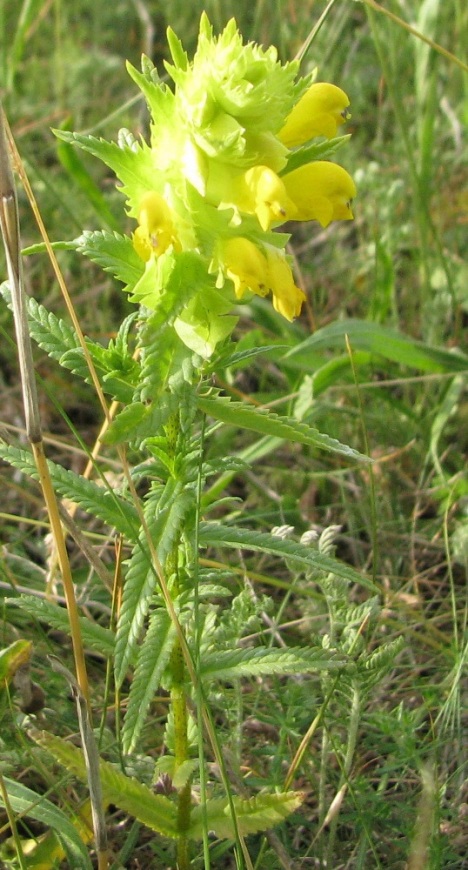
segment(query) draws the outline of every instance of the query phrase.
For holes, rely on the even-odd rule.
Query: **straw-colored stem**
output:
[[[67,605],[72,643],[76,668],[77,682],[89,708],[90,704],[89,688],[80,628],[78,612],[72,576],[56,496],[53,487],[45,455],[42,441],[31,445],[49,518],[58,558]]]

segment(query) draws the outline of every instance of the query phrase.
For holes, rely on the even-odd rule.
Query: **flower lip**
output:
[[[320,136],[330,139],[336,137],[338,129],[349,117],[349,100],[345,92],[340,88],[331,84],[319,82],[313,83],[296,104],[287,118],[283,127],[278,134],[280,141],[290,149],[301,145],[315,137]]]

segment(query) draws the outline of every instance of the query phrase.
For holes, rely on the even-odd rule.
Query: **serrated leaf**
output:
[[[218,369],[220,365],[224,368],[234,368],[238,365],[256,357],[270,353],[279,353],[290,349],[290,345],[277,344],[279,345],[268,345],[260,347],[253,347],[233,353],[229,352],[222,354],[214,360],[214,367]]]
[[[77,336],[73,329],[30,296],[26,300],[28,315],[29,332],[34,341],[52,358],[56,360],[64,367],[89,384],[93,383],[88,364]],[[135,385],[138,379],[139,365],[128,353],[125,357],[111,347],[106,348],[86,338],[86,344],[102,386],[105,392],[122,402],[131,402]],[[8,285],[4,283],[0,289],[7,303],[11,308],[11,296]]]
[[[109,232],[97,231],[93,232],[85,231],[76,241],[78,251],[101,267],[104,271],[108,272],[125,285],[124,289],[133,288],[144,272],[144,263],[137,254],[133,246],[132,240],[127,236]]]
[[[101,160],[114,171],[123,184],[122,192],[131,199],[132,205],[131,214],[135,215],[142,198],[147,191],[154,189],[154,158],[151,148],[143,141],[130,147],[120,148],[117,144],[91,136],[59,130],[54,130],[55,135],[64,141],[81,148]]]
[[[26,296],[30,335],[43,350],[54,359],[59,360],[63,353],[80,345],[73,329],[38,302],[32,297]],[[7,305],[11,310],[11,293],[8,283],[3,282],[0,289]]]
[[[168,798],[155,794],[148,788],[134,779],[126,776],[111,764],[101,759],[99,766],[104,801],[114,804],[131,815],[151,829],[165,836],[173,838],[177,837],[177,808]],[[36,742],[47,750],[70,772],[83,782],[87,783],[87,774],[84,758],[81,750],[61,738],[42,732],[32,731],[31,736]]]
[[[248,429],[264,435],[275,437],[316,447],[340,454],[351,460],[369,463],[371,459],[350,447],[306,424],[290,417],[281,417],[269,411],[249,407],[241,402],[234,402],[225,397],[210,398],[198,397],[197,402],[199,409],[208,415],[229,425]]]
[[[117,495],[113,490],[98,486],[95,482],[89,480],[47,459],[49,470],[54,487],[61,496],[77,503],[84,511],[98,518],[124,535],[131,541],[135,540],[139,525],[137,513],[134,506]],[[27,450],[0,442],[0,457],[32,479],[39,480],[39,475],[32,454]]]
[[[115,675],[117,686],[121,685],[126,675],[127,668],[134,655],[140,636],[143,625],[157,581],[156,569],[152,565],[145,532],[143,531],[138,542],[133,551],[126,574],[123,596],[116,636],[115,665]],[[171,477],[166,485],[158,507],[151,506],[146,509],[148,529],[160,560],[163,565],[170,550],[183,528],[187,515],[194,505],[194,493],[181,481],[174,481]],[[148,520],[149,509],[157,514]]]
[[[108,203],[100,189],[85,166],[69,143],[62,141],[57,144],[56,152],[61,164],[84,195],[95,211],[101,222],[113,229],[117,230],[119,226],[118,221],[110,209]]]
[[[159,609],[151,615],[148,630],[139,652],[134,675],[130,689],[122,733],[123,750],[125,754],[133,752],[145,723],[148,709],[160,684],[162,676],[170,657],[176,637],[175,629],[167,612]]]
[[[154,123],[158,122],[159,118],[164,118],[166,125],[168,120],[173,112],[175,101],[173,92],[162,82],[153,80],[157,73],[154,68],[149,69],[149,63],[151,63],[148,58],[143,57],[143,63],[148,70],[148,74],[141,73],[127,61],[127,70],[130,76],[136,83],[143,93],[147,102]]]
[[[282,822],[299,807],[305,797],[301,793],[293,792],[285,792],[274,794],[260,794],[247,800],[243,800],[237,797],[233,798],[237,829],[240,835],[244,836],[266,830]],[[231,817],[231,811],[229,803],[226,799],[207,800],[206,805],[193,808],[191,815],[191,821],[188,834],[191,839],[202,839],[205,827],[219,838],[236,839],[236,828]]]
[[[204,656],[200,668],[200,674],[203,679],[210,679],[231,680],[245,676],[280,675],[303,673],[327,669],[340,669],[345,667],[349,662],[346,656],[338,652],[318,648],[295,648],[267,649],[261,648],[218,651]]]
[[[163,425],[176,408],[178,400],[172,393],[160,397],[158,401],[148,405],[142,402],[134,402],[119,413],[112,422],[103,440],[109,444],[116,444],[124,442],[132,442],[136,440],[142,440],[157,435]]]
[[[200,523],[199,540],[201,546],[224,546],[237,549],[250,549],[293,561],[306,568],[322,572],[326,575],[335,574],[368,589],[374,593],[379,592],[372,582],[366,577],[348,565],[334,558],[320,553],[312,548],[293,541],[281,539],[275,536],[246,529],[214,523]]]
[[[19,597],[6,599],[7,604],[18,606],[34,618],[66,633],[70,631],[69,619],[67,610],[52,602],[30,595],[20,595]],[[114,634],[111,630],[93,622],[85,617],[79,617],[80,628],[84,646],[94,650],[107,657],[112,657],[114,650]]]
[[[4,782],[12,809],[21,816],[29,817],[54,830],[58,836],[68,857],[69,865],[77,870],[92,870],[92,864],[85,846],[78,832],[63,812],[46,798],[21,784],[4,777]],[[0,806],[5,806],[2,793],[0,790]]]
[[[329,160],[351,137],[351,133],[346,135],[320,142],[313,142],[296,149],[290,153],[287,164],[280,174],[282,177],[302,166],[315,160]]]

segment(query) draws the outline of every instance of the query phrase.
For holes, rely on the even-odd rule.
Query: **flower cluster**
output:
[[[275,230],[287,221],[317,221],[325,228],[332,220],[352,220],[351,202],[356,192],[353,180],[341,166],[327,160],[311,159],[315,137],[334,139],[348,115],[349,99],[336,85],[312,82],[310,77],[298,78],[298,62],[280,64],[275,47],[265,49],[253,43],[244,44],[233,19],[216,38],[206,16],[202,16],[197,50],[191,63],[173,31],[167,33],[174,63],[165,65],[175,87],[172,91],[147,64],[143,75],[130,67],[129,72],[144,92],[151,112],[151,146],[136,144],[141,165],[132,182],[123,183],[130,214],[139,222],[133,236],[134,249],[145,266],[145,274],[132,297],[151,308],[160,304],[168,261],[173,264],[190,252],[198,258],[197,286],[174,325],[177,331],[183,329],[185,343],[189,324],[200,332],[200,309],[209,332],[215,318],[225,317],[225,327],[214,331],[217,340],[232,329],[234,320],[225,316],[238,299],[272,294],[274,308],[290,321],[299,314],[305,295],[295,283],[285,248],[289,236]]]

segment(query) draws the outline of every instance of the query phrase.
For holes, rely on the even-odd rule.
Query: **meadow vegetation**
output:
[[[342,88],[351,100],[350,139],[336,157],[356,181],[355,221],[287,225],[296,280],[308,297],[300,317],[290,323],[258,295],[238,307],[233,349],[214,353],[204,372],[211,385],[243,407],[228,413],[201,402],[183,459],[196,498],[199,594],[185,602],[195,619],[171,609],[181,590],[169,591],[169,611],[117,629],[117,673],[113,669],[121,587],[138,572],[138,546],[159,574],[153,544],[161,545],[167,574],[179,539],[167,529],[192,515],[175,498],[149,529],[140,521],[152,498],[159,497],[177,457],[177,437],[170,430],[172,417],[152,417],[159,440],[145,453],[149,429],[129,415],[95,448],[106,416],[80,349],[73,348],[70,316],[24,187],[17,177],[26,288],[38,305],[30,313],[42,428],[54,486],[73,521],[64,524],[85,652],[96,741],[100,759],[109,859],[95,853],[74,693],[63,667],[76,672],[57,553],[25,434],[22,397],[8,288],[3,285],[0,312],[0,483],[3,494],[0,510],[0,866],[7,868],[91,867],[270,868],[390,868],[463,870],[467,851],[466,711],[468,522],[467,261],[468,175],[464,134],[468,120],[467,6],[459,0],[393,0],[380,6],[371,0],[218,2],[140,0],[0,1],[0,79],[3,107],[81,328],[89,342],[108,404],[124,394],[131,410],[131,361],[136,345],[136,308],[115,278],[66,244],[88,230],[131,234],[134,228],[111,170],[50,130],[73,131],[115,141],[120,127],[148,138],[147,105],[124,68],[127,59],[138,69],[145,52],[163,77],[169,25],[192,57],[203,9],[218,32],[234,14],[243,39],[276,46],[283,63],[295,57],[313,31],[300,68]],[[146,799],[112,778],[115,770],[178,805],[192,799],[193,842],[176,846],[171,819],[153,824],[138,808]],[[176,664],[171,632],[180,615],[196,667]],[[239,826],[195,816],[207,799],[223,800]],[[177,737],[176,673],[187,701],[185,762]],[[253,423],[253,410],[265,409],[293,421],[289,432]],[[137,657],[152,630],[160,659],[148,666]],[[304,436],[303,423],[342,443],[341,451]],[[148,698],[139,679],[155,687]]]

